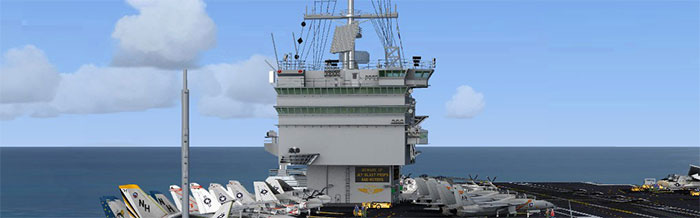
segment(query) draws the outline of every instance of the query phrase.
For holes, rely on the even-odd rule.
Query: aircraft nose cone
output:
[[[553,208],[554,206],[552,203],[548,202],[546,202],[545,205],[546,208]]]

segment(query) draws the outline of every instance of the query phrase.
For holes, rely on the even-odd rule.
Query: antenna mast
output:
[[[187,84],[187,69],[183,69],[183,74],[182,103],[182,148],[181,152],[182,156],[182,197],[181,201],[182,209],[182,218],[189,218],[189,183],[188,179],[189,175],[189,112],[189,92]]]
[[[304,20],[324,20],[343,19],[347,19],[347,26],[349,27],[357,24],[354,24],[356,19],[385,19],[398,18],[398,14],[394,12],[387,11],[383,13],[373,14],[356,14],[354,8],[354,0],[348,0],[348,9],[347,14],[341,14],[337,15],[329,14],[304,14]],[[353,35],[346,38],[341,39],[338,44],[342,46],[347,45],[353,45],[349,48],[345,47],[336,52],[343,54],[343,69],[355,69],[355,47],[354,43],[356,36]],[[331,53],[337,53],[333,51],[334,45],[332,45]],[[335,44],[336,40],[335,35],[333,44]]]
[[[354,69],[355,65],[355,47],[354,43],[351,44],[353,44],[349,51],[345,53],[345,58],[344,65],[346,65],[346,69]],[[347,21],[348,19],[348,25],[352,25],[354,20],[353,18],[354,16],[354,0],[348,0],[348,12],[347,17],[348,15]]]

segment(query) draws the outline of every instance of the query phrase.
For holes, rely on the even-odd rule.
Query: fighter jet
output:
[[[178,206],[173,205],[164,194],[157,191],[150,191],[151,196],[152,196],[161,207],[166,210],[166,212],[170,215],[180,213],[180,210],[176,207]]]
[[[305,204],[307,208],[318,208],[331,201],[330,196],[323,194],[322,191],[315,191],[301,190],[295,189],[282,180],[278,179],[270,179],[266,183],[274,194],[277,199],[284,203],[290,204],[291,203],[301,204]]]
[[[209,190],[209,191],[219,202],[219,203],[223,205],[225,203],[230,201],[234,201],[234,197],[221,185],[217,183],[210,183]]]
[[[138,185],[132,184],[118,186],[121,193],[128,211],[132,217],[141,218],[162,218],[168,216],[168,212],[167,212],[152,198],[141,189]]]
[[[227,192],[231,193],[235,202],[234,208],[238,207],[241,208],[245,208],[243,211],[263,214],[285,216],[281,214],[300,215],[299,207],[295,207],[295,205],[282,205],[274,196],[272,192],[267,185],[264,185],[265,189],[260,189],[261,185],[256,183],[259,187],[256,187],[256,193],[265,193],[265,199],[261,196],[256,201],[256,196],[252,196],[238,181],[231,180],[227,186]]]
[[[674,174],[667,176],[667,178],[659,180],[657,184],[661,187],[666,188],[672,191],[684,191],[696,189],[700,188],[700,166],[692,165],[691,163],[687,176],[682,175]]]
[[[183,210],[181,205],[182,199],[182,190],[179,186],[175,185],[170,185],[169,190],[177,208],[181,211]],[[200,213],[199,208],[196,201],[195,200],[192,196],[189,196],[189,205],[188,205],[190,213],[194,214],[198,214]]]
[[[503,195],[501,199],[490,201],[486,201],[478,202],[461,190],[455,189],[455,187],[449,188],[449,185],[442,183],[444,189],[438,189],[441,190],[451,190],[453,195],[450,197],[447,191],[441,191],[445,202],[449,204],[442,208],[444,213],[450,215],[465,216],[469,217],[476,216],[497,216],[502,213],[511,214],[515,214],[519,212],[534,213],[545,209],[554,208],[553,204],[547,201],[524,198],[515,198],[515,196],[510,194]]]
[[[221,205],[217,199],[216,201],[212,194],[205,189],[197,183],[190,183],[190,189],[193,196],[199,207],[199,209],[202,214],[214,213],[218,210]]]
[[[244,188],[238,181],[234,180],[230,180],[226,186],[227,190],[226,190],[229,195],[233,197],[235,201],[238,201],[244,204],[248,204],[256,202],[255,201],[255,197]]]
[[[417,204],[432,206],[427,209],[429,210],[438,210],[440,205],[445,205],[444,198],[440,193],[440,189],[446,188],[440,183],[445,183],[457,189],[465,194],[475,198],[476,201],[481,202],[501,199],[510,196],[506,194],[502,194],[496,189],[479,185],[472,181],[476,178],[471,178],[471,184],[451,184],[449,179],[439,180],[435,178],[427,177],[413,179],[417,187],[415,196],[409,197]]]
[[[134,217],[128,214],[129,212],[124,202],[116,197],[112,196],[105,196],[100,198],[101,203],[103,207],[105,214],[107,218],[125,218]]]

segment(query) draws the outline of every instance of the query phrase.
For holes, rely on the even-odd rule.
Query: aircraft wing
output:
[[[512,206],[511,204],[503,202],[500,202],[496,203],[490,203],[480,204],[478,205],[484,208],[502,208]]]

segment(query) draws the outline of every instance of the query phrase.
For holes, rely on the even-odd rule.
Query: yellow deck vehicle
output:
[[[385,208],[391,208],[392,204],[389,202],[363,202],[362,205],[363,207],[370,208],[378,209]]]

